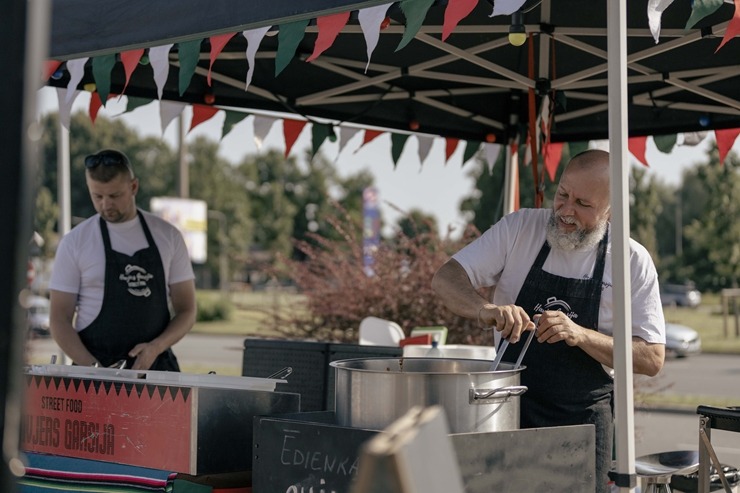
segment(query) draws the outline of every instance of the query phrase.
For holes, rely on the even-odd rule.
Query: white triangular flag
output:
[[[353,137],[362,129],[353,127],[340,126],[340,129],[338,143],[338,156],[344,148]]]
[[[510,15],[519,10],[525,2],[527,0],[495,0],[493,9],[492,14],[488,17],[493,17],[499,15]]]
[[[76,94],[76,90],[84,75],[84,69],[86,62],[90,58],[86,57],[81,59],[67,60],[66,65],[67,70],[70,74],[70,79],[67,86],[67,92],[66,94],[67,102]]]
[[[708,135],[708,131],[701,131],[697,132],[687,132],[683,134],[683,145],[691,146],[695,146],[702,142],[706,137]]]
[[[366,74],[370,62],[371,56],[378,43],[380,32],[380,27],[385,17],[388,10],[392,3],[361,9],[358,14],[358,19],[365,39],[367,50],[367,62],[365,72]]]
[[[492,173],[493,169],[498,158],[502,148],[502,144],[488,143],[483,143],[484,148],[485,158],[490,176]]]
[[[160,113],[162,134],[164,135],[165,131],[171,122],[177,117],[181,115],[186,105],[182,103],[163,100],[160,103]]]
[[[264,27],[243,31],[243,36],[247,39],[246,57],[248,65],[248,71],[246,77],[246,82],[245,91],[247,91],[252,80],[254,69],[254,61],[256,53],[260,45],[262,40],[271,27],[272,26],[266,26]]]
[[[416,135],[418,143],[418,153],[420,164],[423,165],[429,154],[432,146],[434,142],[434,138],[430,136],[424,135]]]
[[[71,108],[76,98],[81,92],[77,90],[70,90],[65,88],[57,87],[57,91],[59,111],[59,121],[68,131],[70,127]]]
[[[173,45],[173,44],[159,46],[150,48],[148,56],[153,72],[153,77],[157,88],[158,98],[162,100],[163,90],[164,86],[167,80],[170,66],[169,61],[169,53]]]
[[[662,14],[665,10],[668,7],[672,4],[674,0],[648,0],[647,13],[650,30],[657,45],[659,41],[660,32],[661,28],[661,20]]]
[[[255,115],[253,123],[253,130],[254,140],[256,145],[258,149],[261,149],[264,140],[268,134],[271,129],[273,125],[277,120],[277,118],[268,117],[259,115]]]

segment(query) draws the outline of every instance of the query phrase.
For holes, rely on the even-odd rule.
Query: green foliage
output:
[[[274,313],[268,329],[285,335],[347,342],[356,340],[359,323],[368,315],[395,321],[408,333],[416,326],[444,325],[449,328],[448,343],[476,343],[484,335],[474,321],[455,316],[444,307],[431,289],[431,282],[434,272],[449,258],[449,254],[473,239],[479,233],[471,227],[460,240],[440,239],[438,235],[417,227],[418,234],[410,238],[399,231],[393,242],[383,242],[375,254],[372,275],[368,275],[363,265],[363,256],[361,223],[353,220],[339,205],[327,219],[340,239],[333,239],[315,234],[309,234],[310,241],[299,241],[296,246],[305,256],[305,261],[283,258],[283,264],[275,275],[290,279],[304,296],[305,302]]]
[[[648,179],[647,171],[643,168],[634,167],[631,174],[630,199],[629,213],[631,237],[643,245],[650,253],[653,259],[657,259],[657,247],[656,222],[661,209],[660,194],[653,178]]]
[[[226,321],[230,319],[234,308],[232,304],[225,298],[218,296],[214,296],[209,293],[204,295],[197,291],[196,295],[197,309],[197,318],[196,322]]]

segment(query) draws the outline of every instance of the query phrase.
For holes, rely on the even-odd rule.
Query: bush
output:
[[[206,296],[196,292],[197,312],[197,322],[206,322],[230,319],[233,307],[229,301],[219,297]]]
[[[305,305],[282,309],[272,314],[270,329],[288,337],[299,337],[340,342],[353,342],[357,340],[357,328],[361,320],[370,315],[397,322],[408,335],[415,326],[448,326],[448,343],[480,343],[485,338],[486,344],[490,342],[476,322],[454,315],[437,298],[431,288],[431,280],[437,269],[448,259],[450,254],[479,234],[474,228],[468,229],[460,240],[440,239],[433,228],[418,227],[409,235],[398,232],[393,241],[384,241],[375,253],[371,276],[367,274],[363,265],[362,228],[343,210],[334,203],[334,213],[327,220],[340,239],[335,240],[313,234],[304,241],[296,242],[296,247],[306,258],[301,261],[282,257],[274,275],[290,279],[305,298]]]

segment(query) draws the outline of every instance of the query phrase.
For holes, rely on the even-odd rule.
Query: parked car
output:
[[[660,287],[660,292],[661,300],[663,305],[688,307],[695,308],[701,303],[701,294],[691,282],[686,284],[662,284]]]
[[[692,354],[697,354],[701,352],[701,341],[698,332],[690,327],[684,325],[673,323],[666,323],[666,355],[673,356],[679,358],[687,357]]]
[[[31,296],[26,300],[27,310],[28,337],[46,337],[50,336],[49,319],[50,321],[50,303],[48,299],[42,296]]]

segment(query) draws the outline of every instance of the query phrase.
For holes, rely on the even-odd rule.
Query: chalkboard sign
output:
[[[265,417],[256,417],[253,446],[254,451],[252,485],[254,493],[308,493],[308,491],[330,493],[349,493],[358,468],[361,444],[380,432],[376,431],[341,427],[334,425]]]

